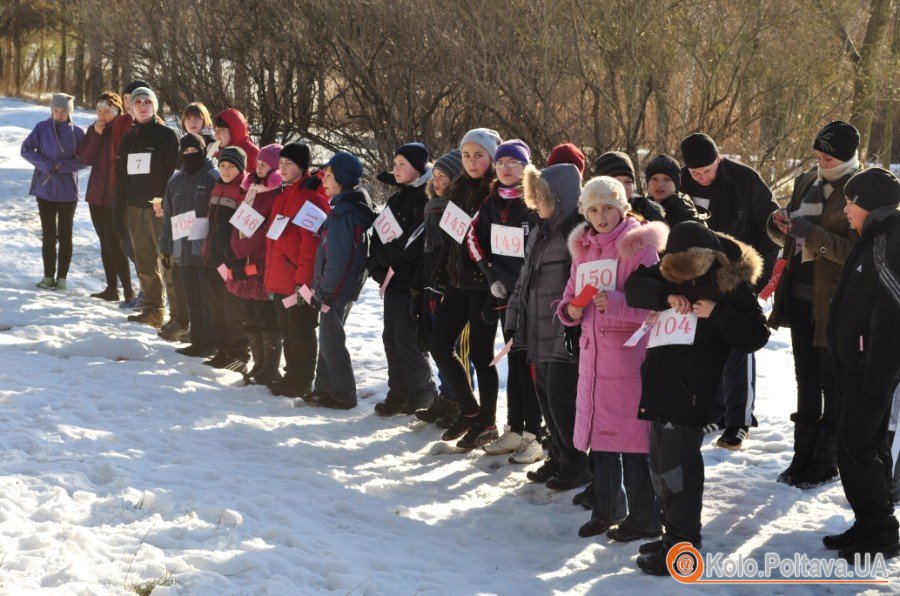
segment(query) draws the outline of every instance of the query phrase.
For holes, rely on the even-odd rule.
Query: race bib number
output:
[[[200,217],[194,219],[188,238],[189,241],[200,240],[204,239],[208,236],[209,228],[209,218],[198,218]]]
[[[317,233],[327,217],[327,214],[310,201],[306,201],[292,221],[296,225],[315,234]]]
[[[253,235],[265,221],[265,218],[258,212],[244,202],[238,208],[230,220],[229,223],[245,236],[249,237]]]
[[[649,331],[648,348],[670,345],[693,345],[699,317],[692,313],[682,315],[677,313],[674,309],[669,309],[660,313],[658,318]]]
[[[704,209],[708,210],[710,203],[710,199],[698,197],[694,197],[693,200],[696,206],[700,207]]]
[[[524,258],[524,231],[522,227],[507,226],[496,224],[491,224],[491,250],[493,254],[513,257]]]
[[[440,221],[439,227],[447,233],[452,239],[458,243],[462,243],[471,224],[472,218],[452,202],[449,201]]]
[[[189,236],[193,227],[196,217],[195,211],[192,210],[187,212],[173,216],[170,219],[172,231],[172,240],[179,240]]]
[[[576,295],[580,294],[585,286],[591,285],[599,290],[597,291],[614,291],[616,286],[617,268],[617,259],[606,259],[583,263],[578,266],[576,270],[576,286],[575,291]]]
[[[135,153],[133,154],[128,154],[127,163],[127,175],[136,175],[149,174],[150,172],[151,160],[151,153]]]
[[[273,240],[277,240],[281,236],[290,220],[289,216],[281,215],[277,215],[275,219],[271,224],[267,233],[266,237]]]
[[[403,231],[389,207],[385,207],[374,222],[373,226],[382,244],[386,244],[402,236]]]

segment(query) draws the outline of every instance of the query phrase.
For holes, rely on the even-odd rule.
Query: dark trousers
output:
[[[224,281],[219,273],[214,268],[208,268],[208,273],[211,291],[210,296],[213,332],[218,349],[226,351],[235,357],[245,361],[249,359],[249,342],[244,329],[244,323],[247,319],[246,302],[230,293],[227,289]]]
[[[217,347],[213,329],[212,319],[210,277],[210,269],[204,265],[180,265],[176,273],[180,281],[179,294],[184,296],[190,320],[190,336],[192,345],[208,349],[213,349]]]
[[[650,428],[649,468],[653,487],[662,510],[665,529],[663,541],[670,546],[683,541],[699,544],[701,540],[701,521],[704,474],[704,464],[701,452],[703,428],[668,422],[652,421]]]
[[[102,207],[90,204],[89,209],[91,220],[100,244],[102,264],[104,269],[107,288],[118,289],[120,283],[126,295],[133,292],[130,271],[130,267],[119,237],[114,230],[112,210],[110,207]]]
[[[275,294],[273,303],[277,319],[277,324],[282,334],[284,351],[286,364],[285,375],[286,382],[301,388],[305,392],[311,391],[316,372],[318,349],[318,342],[316,330],[319,324],[319,313],[310,306],[303,303],[286,309],[282,301],[286,295]]]
[[[356,384],[350,356],[346,346],[345,324],[353,303],[349,301],[334,300],[327,313],[320,313],[319,352],[316,369],[315,392],[329,394],[338,402],[357,404]]]
[[[44,277],[53,278],[66,278],[71,262],[73,246],[72,241],[74,216],[77,205],[77,201],[56,202],[38,198],[37,201],[41,223],[42,235],[42,254],[44,273]]]
[[[732,350],[727,358],[721,382],[718,388],[712,411],[711,421],[723,419],[726,426],[756,426],[756,420],[754,416],[756,368],[755,354],[745,354]]]
[[[888,429],[893,391],[883,396],[867,396],[861,391],[863,380],[861,375],[842,371],[839,383],[842,402],[838,430],[838,443],[837,462],[844,491],[858,524],[866,537],[878,541],[896,541],[898,537],[898,523],[894,515],[894,508],[890,490],[893,473],[888,434]]]
[[[823,427],[832,432],[836,429],[839,417],[840,399],[838,392],[834,360],[827,348],[813,346],[813,340],[815,331],[812,316],[812,302],[790,297],[788,307],[795,373],[798,391],[795,421],[816,424],[821,418]]]
[[[618,453],[595,451],[590,454],[594,469],[593,487],[596,494],[591,518],[608,526],[617,524],[650,534],[658,532],[660,528],[660,516],[650,475],[648,455],[637,453]]]
[[[582,467],[587,465],[587,456],[575,447],[573,441],[576,411],[576,401],[578,377],[578,363],[554,362],[536,363],[536,393],[539,405],[551,437],[551,458],[556,459],[561,467]]]
[[[418,322],[409,315],[411,299],[410,293],[403,291],[392,291],[388,289],[385,293],[383,309],[383,319],[384,325],[382,337],[384,345],[388,370],[388,398],[402,401],[409,400],[420,401],[434,396],[436,389],[430,365],[425,354],[418,349]]]
[[[247,318],[244,325],[246,333],[262,332],[267,333],[272,333],[280,331],[276,308],[275,301],[271,300],[247,300]]]
[[[497,327],[496,323],[489,325],[484,322],[481,313],[489,292],[481,289],[470,290],[448,287],[438,311],[437,320],[432,339],[431,353],[439,370],[448,380],[458,399],[461,411],[465,414],[472,415],[478,413],[483,420],[491,424],[495,423],[499,378],[495,367],[489,366],[494,357],[494,342]],[[480,403],[476,400],[466,372],[466,366],[453,349],[467,323],[470,327],[469,343],[470,349],[470,358],[475,367],[478,380]]]
[[[180,272],[180,265],[172,261],[170,269],[162,268],[163,276],[166,286],[167,297],[169,298],[170,320],[175,321],[181,328],[186,328],[191,324],[190,312],[185,295],[185,290]]]
[[[507,422],[513,432],[521,434],[524,430],[539,437],[541,429],[541,410],[536,393],[535,382],[527,356],[527,351],[519,350],[508,354],[507,405]]]

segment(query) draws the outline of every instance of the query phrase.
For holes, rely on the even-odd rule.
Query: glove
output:
[[[501,280],[496,280],[490,287],[490,291],[493,296],[500,300],[505,299],[508,295],[508,290]]]
[[[577,359],[580,353],[580,346],[581,326],[566,326],[564,330],[565,349],[571,357]]]
[[[165,269],[171,269],[171,254],[165,253],[160,255],[160,260],[162,264]]]
[[[424,295],[425,305],[430,314],[435,314],[442,301],[444,294],[444,288],[440,287],[426,287],[424,290]]]
[[[796,239],[806,238],[813,230],[813,224],[803,217],[797,217],[791,221],[791,227],[788,232],[788,235]]]
[[[484,303],[481,314],[483,322],[489,326],[497,324],[499,318],[499,311],[498,309],[500,305],[498,300],[492,296],[489,296]]]
[[[409,316],[414,320],[418,320],[422,310],[422,295],[419,291],[415,290],[411,290],[410,295]]]

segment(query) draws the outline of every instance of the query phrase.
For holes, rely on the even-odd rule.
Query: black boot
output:
[[[814,488],[824,484],[837,481],[839,477],[837,465],[837,433],[835,428],[824,420],[819,423],[816,438],[815,454],[809,467],[795,478],[794,486],[803,489]]]
[[[402,414],[409,415],[415,414],[417,411],[427,409],[435,401],[436,397],[434,393],[425,392],[417,395],[411,395],[407,397],[401,406],[400,410]]]
[[[256,384],[255,377],[259,371],[263,361],[263,337],[261,331],[248,331],[247,334],[251,356],[253,363],[252,368],[244,375],[244,379],[247,384]]]
[[[459,414],[459,407],[457,402],[441,394],[426,408],[416,411],[415,414],[418,419],[428,423],[435,423],[438,419],[451,416],[455,416]]]
[[[282,379],[279,369],[281,359],[282,343],[282,337],[280,332],[265,332],[260,334],[262,341],[260,357],[260,365],[253,378],[255,384],[267,386],[272,383]]]
[[[538,469],[527,472],[526,476],[528,480],[538,483],[545,483],[557,474],[559,470],[557,460],[553,458],[552,453],[550,458],[546,459],[542,465]]]
[[[808,468],[812,461],[815,449],[816,435],[816,426],[815,422],[798,419],[796,412],[790,416],[795,425],[794,432],[794,455],[790,465],[777,478],[777,482],[793,486],[800,475]]]
[[[403,404],[407,397],[396,392],[392,393],[389,392],[386,399],[376,404],[374,408],[375,413],[381,416],[392,416],[400,413]]]
[[[581,487],[592,482],[593,475],[590,469],[584,464],[578,464],[561,467],[558,473],[551,478],[547,480],[546,485],[549,489],[561,491],[565,491]]]
[[[847,530],[839,534],[831,535],[827,535],[823,537],[823,543],[826,548],[832,550],[839,550],[850,547],[861,538],[863,532],[856,522]]]

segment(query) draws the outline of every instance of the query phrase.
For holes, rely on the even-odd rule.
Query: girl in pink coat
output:
[[[632,213],[624,187],[616,179],[602,176],[590,180],[582,190],[579,206],[586,222],[573,230],[569,237],[569,248],[573,258],[570,278],[557,313],[565,326],[581,326],[579,369],[574,436],[575,447],[586,452],[590,449],[594,470],[595,501],[591,519],[579,529],[579,536],[588,537],[604,533],[613,540],[626,541],[659,536],[661,527],[648,467],[649,423],[637,418],[641,392],[640,370],[646,347],[646,337],[632,348],[624,345],[651,312],[627,307],[623,289],[626,278],[641,265],[650,266],[658,262],[658,251],[665,246],[669,228],[660,222],[643,223]],[[585,306],[578,298],[586,299],[594,287],[598,290]],[[582,289],[590,285],[587,295]]]

